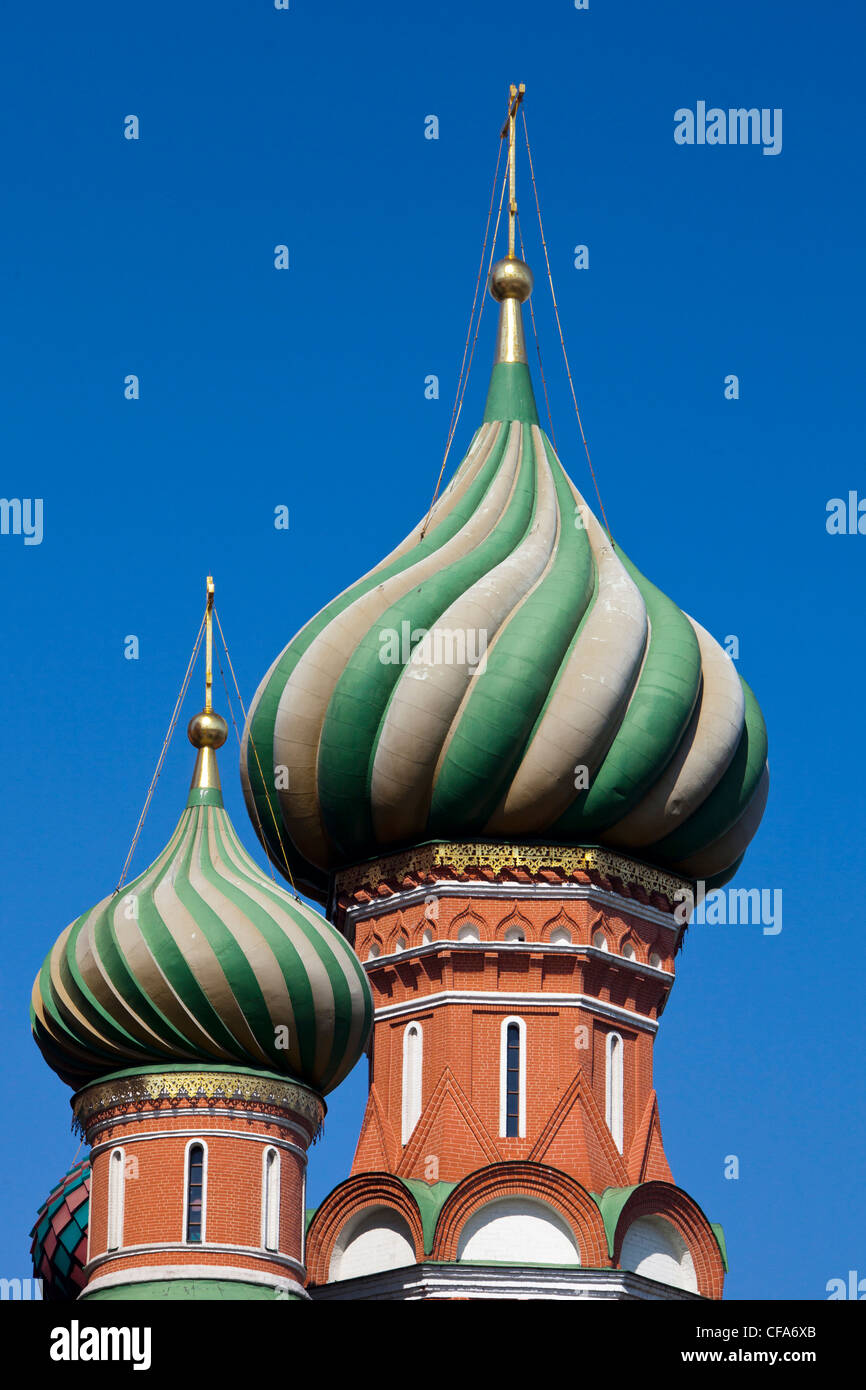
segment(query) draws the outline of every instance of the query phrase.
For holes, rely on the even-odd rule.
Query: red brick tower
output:
[[[610,851],[550,847],[439,844],[338,874],[337,919],[366,965],[375,1002],[369,1099],[350,1177],[317,1210],[309,1231],[309,1275],[317,1297],[722,1296],[724,1246],[696,1203],[674,1185],[663,1147],[652,1068],[653,1041],[674,977],[674,961],[683,928],[674,915],[689,885],[679,878]]]

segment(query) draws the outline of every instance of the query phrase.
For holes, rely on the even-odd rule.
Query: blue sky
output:
[[[863,219],[862,13],[842,5],[589,2],[405,5],[292,0],[288,13],[263,0],[138,6],[46,4],[5,9],[0,57],[2,496],[44,500],[43,543],[1,534],[3,965],[0,1011],[5,1127],[0,1275],[25,1275],[31,1215],[76,1154],[66,1088],[47,1070],[30,1038],[26,1008],[34,972],[62,927],[116,884],[198,626],[208,570],[245,700],[275,655],[321,605],[378,561],[426,511],[438,472],[468,319],[508,82],[522,81],[553,274],[578,397],[609,523],[634,564],[720,639],[739,637],[739,668],[757,694],[769,728],[772,783],[768,810],[736,884],[783,891],[783,931],[772,937],[754,926],[692,928],[655,1049],[666,1150],[676,1178],[728,1232],[730,1297],[823,1299],[828,1279],[866,1270],[860,1167],[864,1147],[862,933],[866,535],[827,535],[827,501],[866,488],[862,409]],[[596,505],[561,362],[524,162],[519,171],[522,218],[559,454],[592,507]],[[696,105],[782,109],[783,149],[675,144],[674,111]],[[326,1137],[312,1152],[309,1196],[314,1203],[347,1173],[363,1108],[365,1063],[332,1099]],[[182,808],[193,756],[179,728],[133,863],[139,872],[166,841]],[[495,322],[488,303],[450,466],[457,463],[483,412]],[[230,743],[221,758],[227,804],[247,845],[255,850]],[[140,400],[123,399],[126,374],[140,376]],[[139,115],[140,140],[122,138],[126,115]],[[573,269],[574,245],[589,246],[589,270]],[[290,270],[274,270],[276,244],[289,245]],[[440,376],[441,399],[425,400],[424,378]],[[274,507],[289,507],[289,531],[274,530]],[[739,376],[739,400],[724,399],[727,374]],[[123,659],[127,635],[139,637],[139,660]],[[439,140],[423,138],[428,114],[439,116]],[[182,722],[200,705],[197,680]],[[733,1153],[741,1176],[722,1176]]]

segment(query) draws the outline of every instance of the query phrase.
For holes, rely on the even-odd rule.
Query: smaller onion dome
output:
[[[364,1050],[372,1023],[372,999],[364,971],[348,943],[317,911],[275,884],[247,854],[223,806],[215,750],[226,740],[226,722],[208,708],[190,722],[188,735],[199,752],[186,807],[167,846],[147,870],[73,921],[52,948],[34,984],[31,1015],[34,1037],[47,1062],[67,1084],[78,1088],[110,1073],[140,1065],[240,1066],[285,1075],[326,1094],[347,1075]]]
[[[72,1166],[41,1207],[32,1231],[31,1257],[35,1277],[42,1281],[42,1296],[45,1301],[75,1300],[84,1287],[91,1174],[90,1161],[86,1157]]]

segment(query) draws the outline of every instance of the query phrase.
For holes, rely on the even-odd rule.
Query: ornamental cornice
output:
[[[350,896],[365,890],[381,896],[380,885],[414,876],[427,878],[440,876],[442,871],[471,876],[472,871],[497,875],[517,870],[532,876],[553,872],[565,879],[581,874],[619,880],[625,887],[641,887],[648,895],[659,893],[671,903],[679,901],[675,895],[691,885],[688,879],[608,849],[557,844],[512,844],[480,842],[464,843],[440,842],[421,846],[336,872],[334,879],[336,894]]]
[[[83,1135],[94,1115],[110,1110],[144,1109],[160,1101],[176,1108],[204,1100],[212,1105],[236,1100],[296,1113],[308,1122],[314,1135],[318,1134],[324,1114],[324,1103],[310,1090],[293,1082],[260,1075],[209,1071],[184,1071],[180,1072],[149,1072],[111,1078],[90,1084],[72,1098],[74,1130]]]

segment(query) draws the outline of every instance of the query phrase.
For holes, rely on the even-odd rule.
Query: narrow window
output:
[[[280,1156],[276,1148],[267,1148],[263,1157],[263,1199],[262,1222],[262,1243],[265,1249],[275,1251],[279,1249],[280,1203]]]
[[[623,1147],[623,1047],[622,1038],[616,1033],[609,1033],[606,1040],[606,1122],[618,1150],[622,1153]]]
[[[526,1103],[526,1023],[520,1018],[507,1018],[502,1023],[500,1045],[500,1137],[525,1137],[526,1127],[525,1117]]]
[[[199,1143],[192,1143],[187,1150],[186,1211],[185,1232],[185,1240],[189,1243],[202,1243],[204,1239],[205,1160],[204,1146]]]
[[[109,1161],[108,1194],[108,1235],[107,1246],[108,1250],[116,1250],[122,1245],[125,1190],[125,1153],[122,1147],[111,1150]]]
[[[402,1101],[402,1144],[407,1143],[420,1117],[422,1097],[422,1032],[419,1024],[413,1023],[406,1028],[403,1037],[403,1078]]]

